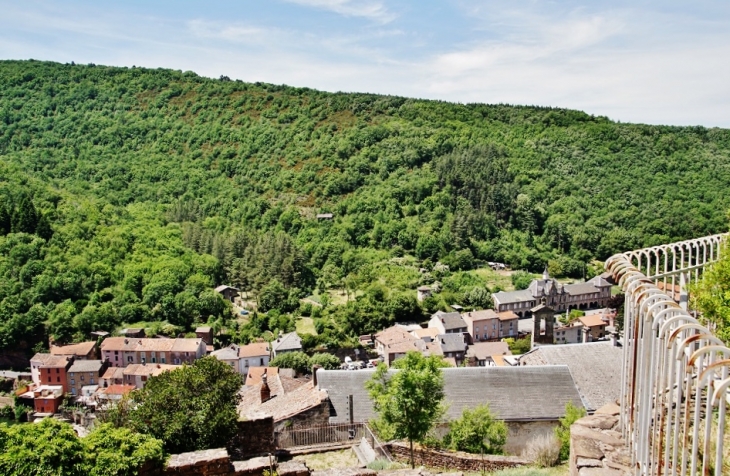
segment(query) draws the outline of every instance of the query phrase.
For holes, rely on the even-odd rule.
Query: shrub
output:
[[[335,370],[340,368],[341,364],[340,359],[334,355],[325,353],[315,353],[310,359],[310,367],[316,365],[320,365],[323,369],[330,370]]]
[[[559,463],[560,457],[561,446],[555,435],[548,434],[544,434],[533,438],[529,441],[523,453],[523,457],[528,460],[533,462],[536,466],[544,468],[555,466]]]
[[[506,425],[503,421],[495,420],[487,404],[476,407],[472,410],[464,409],[461,418],[451,422],[449,431],[444,438],[444,445],[451,449],[473,453],[494,454],[501,454],[506,441],[507,431]]]
[[[293,369],[298,373],[306,373],[311,369],[310,358],[305,353],[297,351],[298,352],[287,352],[279,355],[270,362],[269,366],[273,367],[288,368]]]
[[[560,425],[555,428],[555,434],[560,443],[560,460],[566,460],[569,458],[570,448],[570,426],[576,421],[586,415],[585,409],[574,406],[570,401],[566,405],[566,412],[564,417],[560,419]]]

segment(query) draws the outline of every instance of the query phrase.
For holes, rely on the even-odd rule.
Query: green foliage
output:
[[[577,407],[570,402],[566,403],[565,416],[560,419],[560,424],[555,429],[555,434],[560,443],[560,460],[568,460],[570,453],[570,426],[578,420],[586,415],[586,412],[584,408]]]
[[[465,408],[460,418],[449,423],[449,431],[444,438],[444,445],[453,450],[481,454],[501,454],[507,437],[507,427],[504,421],[495,419],[487,404],[471,409]]]
[[[516,355],[520,355],[528,352],[531,348],[531,338],[528,336],[520,339],[510,338],[506,338],[503,340],[507,343],[512,354]]]
[[[320,365],[323,369],[330,370],[336,370],[340,368],[341,364],[340,359],[334,355],[325,353],[315,353],[310,359],[310,367],[316,365]]]
[[[163,442],[165,450],[170,453],[178,453],[226,446],[237,430],[238,417],[236,407],[240,398],[238,393],[243,382],[241,377],[228,365],[212,357],[206,357],[196,361],[191,365],[150,378],[144,388],[131,393],[133,406],[126,418],[125,425],[140,433],[152,435]]]
[[[309,356],[303,352],[297,351],[292,352],[279,353],[275,358],[270,361],[269,366],[274,367],[293,369],[298,373],[308,373],[311,369],[311,364]]]
[[[592,259],[604,259],[616,252],[723,231],[730,202],[730,130],[621,124],[575,111],[551,108],[437,102],[367,94],[334,94],[293,87],[215,80],[173,70],[67,65],[35,61],[1,61],[0,74],[0,350],[11,348],[28,351],[52,334],[60,342],[87,337],[89,330],[112,330],[132,322],[167,322],[186,331],[210,318],[229,319],[228,306],[208,291],[217,284],[228,283],[244,290],[265,309],[278,310],[275,326],[290,325],[280,317],[298,307],[298,299],[318,289],[324,308],[313,310],[331,326],[322,341],[339,342],[381,329],[399,319],[420,316],[411,302],[401,299],[420,285],[444,279],[444,288],[435,305],[455,303],[482,281],[450,288],[445,279],[486,260],[505,262],[515,269],[540,272],[546,262],[555,275],[581,277]],[[261,317],[238,332],[243,341],[273,329]],[[386,287],[385,302],[364,294],[376,282]],[[327,295],[335,287],[349,302],[342,306]],[[318,212],[333,212],[333,220],[316,220]],[[452,271],[431,265],[440,261]]]
[[[442,372],[443,360],[434,356],[424,357],[418,352],[408,352],[405,357],[398,359],[397,372],[389,372],[385,364],[380,363],[372,379],[365,383],[378,415],[375,424],[377,429],[385,430],[395,438],[404,438],[409,440],[411,448],[411,466],[414,467],[413,443],[422,441],[444,413],[443,401],[444,397]]]
[[[54,419],[46,419],[39,424],[33,425],[26,424],[9,427],[0,423],[0,474],[8,476],[79,476],[83,475],[96,476],[135,476],[142,465],[161,466],[164,461],[162,442],[146,435],[137,434],[125,429],[117,429],[107,425],[102,425],[96,428],[85,438],[79,439],[70,425]]]
[[[701,312],[701,318],[705,323],[709,323],[715,330],[715,334],[726,343],[730,343],[730,245],[724,243],[720,260],[705,269],[701,280],[690,287],[690,295],[693,307]]]
[[[484,287],[475,287],[464,293],[462,302],[464,306],[476,310],[490,308],[493,306],[493,302],[490,291]]]
[[[511,276],[511,281],[516,290],[523,290],[528,288],[534,277],[529,273],[525,271],[515,271]]]

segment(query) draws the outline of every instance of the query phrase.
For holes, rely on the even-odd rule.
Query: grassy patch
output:
[[[356,467],[360,465],[359,461],[354,452],[350,449],[343,450],[294,456],[294,460],[304,461],[311,470],[317,471],[329,469],[338,469]]]
[[[299,335],[303,334],[307,334],[318,335],[314,325],[313,319],[310,317],[302,317],[296,320],[296,331]]]

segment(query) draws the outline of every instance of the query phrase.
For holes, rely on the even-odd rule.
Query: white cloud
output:
[[[364,17],[382,23],[387,23],[393,21],[397,16],[387,9],[381,1],[363,0],[284,0],[290,3],[331,11],[344,16],[353,17]]]

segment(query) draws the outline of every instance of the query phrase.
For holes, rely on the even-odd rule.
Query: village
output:
[[[273,340],[214,348],[214,330],[206,325],[196,328],[194,338],[147,337],[141,328],[125,328],[117,337],[95,332],[96,340],[61,346],[51,345],[48,353],[38,353],[29,360],[29,372],[4,372],[2,377],[15,382],[16,403],[27,407],[29,421],[52,417],[73,419],[78,428],[93,426],[96,416],[115,405],[128,393],[140,388],[151,378],[207,356],[216,357],[242,376],[243,385],[238,410],[241,422],[271,421],[272,440],[283,446],[289,432],[318,425],[366,423],[376,415],[365,387],[380,362],[389,366],[412,350],[424,356],[439,356],[452,367],[444,369],[444,389],[448,403],[447,419],[457,418],[463,409],[487,403],[498,418],[506,422],[509,430],[505,451],[518,456],[537,435],[551,434],[569,403],[590,413],[615,402],[620,397],[621,350],[615,320],[615,310],[604,307],[610,297],[611,280],[606,274],[576,285],[560,284],[545,272],[541,279],[535,279],[525,291],[500,292],[493,294],[495,309],[467,310],[455,304],[452,312],[434,312],[425,327],[416,323],[398,323],[375,334],[359,336],[361,346],[342,358],[339,371],[314,367],[305,371],[269,366],[270,361],[283,354],[303,351],[301,337],[295,332],[280,334]],[[530,346],[521,354],[512,354],[509,343],[529,340]],[[236,289],[221,285],[216,289],[227,301],[235,297]],[[576,309],[585,310],[574,320],[563,319]],[[422,300],[429,290],[418,288],[418,298]]]

